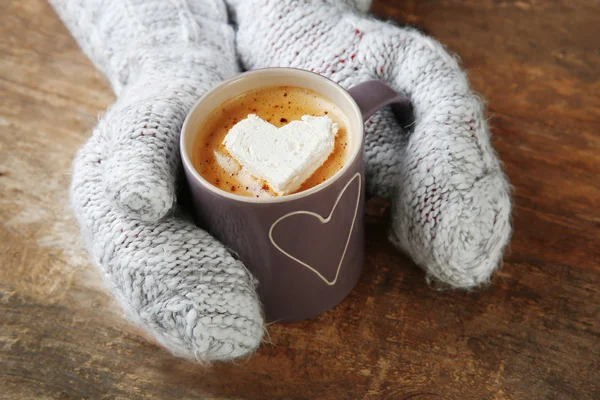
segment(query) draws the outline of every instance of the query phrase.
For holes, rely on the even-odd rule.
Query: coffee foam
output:
[[[227,101],[215,109],[207,118],[198,133],[192,154],[192,162],[197,171],[210,183],[219,188],[234,194],[253,197],[278,196],[265,181],[255,179],[245,169],[230,163],[235,162],[223,144],[223,140],[231,128],[250,114],[254,114],[277,127],[283,126],[294,120],[301,120],[303,115],[320,116],[328,115],[338,127],[333,151],[327,159],[301,186],[296,192],[300,192],[321,184],[340,170],[348,159],[351,149],[350,135],[347,130],[349,123],[346,116],[337,105],[320,95],[307,89],[285,86],[277,86],[258,89],[244,93]]]

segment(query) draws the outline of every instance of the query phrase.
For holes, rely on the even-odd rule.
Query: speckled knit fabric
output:
[[[178,136],[185,116],[195,101],[209,88],[238,72],[233,43],[233,30],[227,23],[226,8],[220,0],[170,0],[51,0],[53,5],[84,50],[109,79],[119,98],[94,130],[92,136],[76,156],[71,190],[72,204],[93,259],[102,271],[106,282],[130,318],[175,355],[202,361],[237,358],[252,352],[260,343],[263,333],[263,319],[255,290],[256,282],[242,264],[231,256],[223,246],[176,211],[161,219],[173,207],[176,175],[179,163]]]
[[[237,49],[245,67],[251,69],[272,66],[282,66],[306,69],[328,77],[347,88],[369,79],[379,79],[409,96],[413,104],[415,116],[414,131],[404,135],[388,109],[374,115],[366,124],[367,185],[370,192],[391,199],[393,204],[392,241],[407,253],[427,271],[429,277],[451,287],[472,288],[488,281],[501,259],[502,251],[510,236],[510,207],[509,188],[491,144],[481,102],[471,90],[455,59],[448,54],[439,43],[413,30],[378,21],[357,12],[351,0],[229,0],[238,27]]]
[[[218,82],[239,72],[224,4],[219,0],[50,0],[83,49],[109,79],[118,97],[76,157],[71,191],[73,206],[94,259],[128,316],[176,355],[199,360],[231,359],[251,353],[259,344],[263,333],[263,321],[255,289],[256,282],[242,264],[208,234],[195,226],[174,209],[176,176],[179,162],[178,136],[185,115],[199,96]],[[357,10],[366,10],[369,2],[364,0],[230,0],[230,5],[238,25],[237,52],[246,67],[288,66],[313,70],[349,87],[368,79],[381,79],[412,98],[416,122],[411,133],[403,134],[389,110],[380,111],[367,122],[367,178],[370,192],[393,200],[392,240],[428,272],[428,276],[452,287],[471,288],[486,282],[498,264],[510,233],[508,186],[491,145],[481,103],[471,91],[455,60],[436,42],[415,31],[372,20]]]

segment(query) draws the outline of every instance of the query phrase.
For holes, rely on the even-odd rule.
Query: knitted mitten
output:
[[[228,0],[238,25],[237,48],[243,63],[249,69],[276,66],[294,67],[310,70],[330,78],[347,88],[369,79],[380,79],[411,98],[414,109],[414,127],[410,133],[404,134],[389,110],[380,111],[366,122],[367,185],[370,193],[389,198],[393,205],[392,241],[411,256],[434,279],[452,287],[471,288],[486,282],[500,261],[503,249],[510,236],[510,209],[509,188],[491,144],[482,104],[470,88],[455,59],[446,52],[440,44],[414,30],[375,20],[357,12],[354,0]]]
[[[176,355],[199,360],[233,359],[251,352],[259,345],[263,332],[263,322],[253,276],[220,243],[175,211],[170,216],[164,217],[174,204],[176,175],[179,163],[178,138],[182,123],[190,107],[206,90],[237,72],[232,29],[227,24],[226,10],[221,0],[196,0],[188,4],[183,0],[50,0],[84,50],[109,79],[119,98],[94,130],[92,136],[76,156],[71,191],[72,204],[94,261],[99,265],[106,281],[130,318]]]

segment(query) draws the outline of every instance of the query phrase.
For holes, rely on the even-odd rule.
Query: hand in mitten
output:
[[[295,67],[310,70],[330,78],[347,88],[370,79],[380,79],[410,98],[414,109],[414,125],[410,133],[404,133],[389,110],[382,110],[366,122],[366,139],[367,183],[370,193],[391,199],[393,207],[391,240],[427,271],[428,276],[451,287],[471,288],[486,282],[500,261],[503,249],[510,235],[510,204],[508,185],[491,144],[481,102],[471,90],[455,59],[448,54],[439,43],[413,30],[374,20],[357,11],[350,0],[299,1],[295,0],[229,0],[238,25],[237,40],[238,53],[247,69],[275,66]]]
[[[156,0],[141,2],[129,0],[50,0],[84,50],[109,79],[119,98],[94,130],[92,136],[76,156],[71,190],[72,204],[94,260],[102,270],[106,282],[131,319],[175,355],[200,360],[232,359],[250,353],[259,345],[263,332],[263,322],[253,276],[224,247],[207,233],[197,228],[176,209],[167,215],[175,201],[175,177],[179,169],[178,137],[184,118],[195,101],[209,88],[238,72],[233,45],[233,32],[226,22],[227,17],[224,5],[220,0],[198,0],[187,6],[185,2]]]

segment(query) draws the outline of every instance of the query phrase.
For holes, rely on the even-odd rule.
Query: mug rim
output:
[[[360,108],[346,89],[330,79],[319,74],[298,68],[282,67],[269,67],[244,72],[222,82],[208,91],[198,99],[187,114],[181,129],[180,140],[180,152],[183,165],[199,184],[217,195],[236,201],[259,204],[269,204],[287,202],[306,197],[323,190],[339,180],[361,154],[364,140],[364,122]],[[344,166],[333,175],[325,181],[304,191],[275,197],[252,197],[239,195],[228,192],[213,185],[201,176],[192,163],[191,156],[185,149],[185,143],[188,136],[196,133],[189,133],[192,116],[201,108],[203,103],[212,95],[227,86],[247,78],[250,75],[267,75],[276,71],[309,76],[313,79],[322,80],[324,84],[334,87],[347,100],[359,121],[358,132],[358,142]],[[268,83],[262,87],[269,87]],[[213,109],[208,114],[212,113]]]

